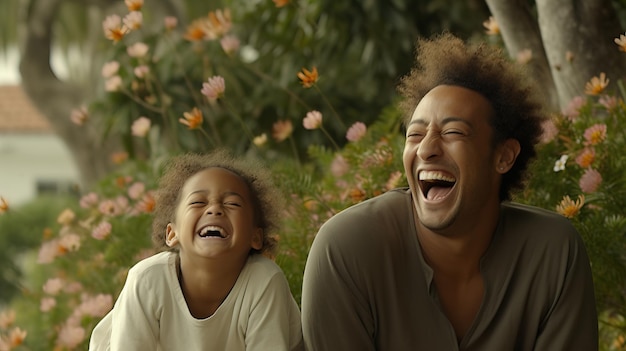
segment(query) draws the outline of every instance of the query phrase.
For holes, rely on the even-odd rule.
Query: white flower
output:
[[[562,155],[559,160],[556,161],[553,169],[555,173],[563,170],[565,169],[565,166],[569,156],[567,155]]]
[[[148,133],[150,129],[151,125],[151,120],[146,117],[142,116],[133,122],[131,129],[132,135],[139,137],[145,137]]]

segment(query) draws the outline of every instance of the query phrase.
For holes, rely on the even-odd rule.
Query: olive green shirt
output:
[[[489,247],[482,258],[480,267],[484,282],[483,302],[470,328],[459,344],[452,326],[442,311],[433,282],[433,271],[425,262],[417,239],[410,192],[406,189],[397,189],[351,207],[334,216],[322,226],[313,243],[305,268],[302,297],[302,326],[306,349],[312,351],[338,350],[429,351],[473,350],[488,351],[528,350],[547,351],[574,350],[593,351],[598,349],[597,317],[590,264],[581,238],[569,220],[549,211],[514,203],[502,203],[499,222]]]

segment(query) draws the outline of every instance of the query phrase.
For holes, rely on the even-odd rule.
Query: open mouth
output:
[[[197,234],[201,237],[204,238],[212,237],[221,238],[226,238],[227,235],[226,235],[224,231],[221,227],[213,226],[206,226],[199,230]]]
[[[419,185],[424,197],[429,200],[435,200],[440,199],[448,195],[455,184],[456,180],[453,176],[439,171],[423,171],[419,173]]]

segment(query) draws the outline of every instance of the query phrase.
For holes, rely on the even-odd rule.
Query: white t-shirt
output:
[[[106,315],[93,330],[89,347],[89,351],[114,350],[130,351],[135,350],[230,350],[277,350],[303,350],[300,313],[282,270],[274,262],[259,254],[249,256],[248,260],[229,294],[212,316],[204,319],[196,319],[189,311],[177,277],[177,253],[161,252],[136,264],[129,272],[126,282],[111,312]]]

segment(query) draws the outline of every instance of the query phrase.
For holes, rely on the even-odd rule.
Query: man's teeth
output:
[[[419,173],[419,180],[424,181],[436,181],[455,182],[455,178],[438,171],[423,171]]]

